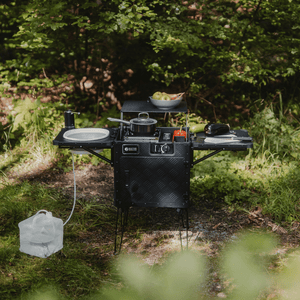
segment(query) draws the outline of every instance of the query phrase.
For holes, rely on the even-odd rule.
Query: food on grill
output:
[[[194,133],[200,132],[204,131],[205,126],[207,125],[205,124],[192,124],[194,125],[190,126],[190,131]]]

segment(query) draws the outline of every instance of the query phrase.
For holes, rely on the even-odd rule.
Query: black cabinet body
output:
[[[147,142],[131,143],[125,143],[121,141],[116,141],[114,148],[114,161],[115,191],[114,202],[115,206],[123,208],[132,206],[147,207],[187,208],[189,204],[190,174],[190,165],[192,156],[190,142],[174,143],[151,143]]]

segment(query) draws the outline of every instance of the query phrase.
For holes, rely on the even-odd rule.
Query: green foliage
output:
[[[237,156],[228,153],[220,154],[200,163],[191,170],[191,175],[194,176],[191,180],[191,198],[196,203],[200,203],[204,200],[212,201],[215,200],[221,205],[224,203],[230,206],[234,206],[249,210],[258,205],[262,208],[264,214],[269,215],[278,223],[285,222],[291,223],[299,220],[299,204],[300,182],[299,163],[291,161],[280,161],[274,158],[271,160],[264,157],[260,158],[251,158],[251,151],[244,161]]]
[[[113,269],[119,277],[116,283],[107,283],[99,288],[96,292],[92,293],[85,291],[83,299],[91,300],[138,299],[203,299],[204,294],[206,299],[212,299],[207,294],[205,287],[209,279],[205,277],[208,267],[208,259],[202,254],[192,251],[185,251],[168,257],[162,265],[149,267],[134,256],[124,255],[113,262]],[[230,283],[224,293],[228,299],[236,300],[243,299],[257,299],[268,295],[279,296],[278,289],[289,299],[298,299],[299,287],[299,252],[297,251],[289,255],[287,264],[279,274],[272,272],[268,269],[270,262],[278,259],[275,253],[277,242],[275,238],[266,234],[243,234],[236,242],[227,243],[219,261],[219,266],[221,270],[223,279]],[[59,277],[56,284],[51,283],[22,294],[22,299],[33,299],[37,300],[44,299],[56,300],[61,299],[78,299],[79,294],[75,291],[68,296],[57,283],[67,281],[71,285],[77,281],[79,291],[81,287],[85,288],[91,284],[91,280],[96,279],[94,270],[88,266],[76,263],[71,259],[56,258],[52,257],[40,266],[47,269],[49,279],[55,274]],[[19,261],[21,257],[16,257],[14,263]]]
[[[296,250],[295,252],[291,254],[289,259],[286,265],[286,267],[283,271],[279,276],[279,287],[283,289],[284,289],[286,299],[297,300],[299,297],[300,288],[298,282],[299,282],[300,258],[300,254],[299,250]]]
[[[115,118],[119,119],[120,117],[120,113],[119,109],[118,111],[116,106],[113,106],[113,107],[109,109],[101,114],[101,118],[100,120],[96,122],[95,127],[103,127],[107,125],[108,127],[112,127],[118,125],[118,123],[109,121],[107,119],[108,117]]]
[[[40,300],[44,299],[51,300],[61,300],[65,299],[59,291],[59,288],[53,285],[46,285],[41,288],[40,288],[36,291],[29,292],[29,293],[25,295],[22,299],[27,300]]]
[[[0,125],[0,152],[9,150],[9,141],[12,137],[13,139],[13,134],[11,134],[11,127],[5,129],[1,122]]]
[[[62,83],[66,80],[66,76],[61,76],[57,78],[54,77],[56,76],[51,76],[53,77],[52,79],[48,78],[33,78],[28,81],[19,81],[17,84],[18,88],[23,87],[23,86],[30,87],[32,90],[29,91],[29,94],[33,90],[36,92],[40,91],[43,88],[49,88],[60,85]]]
[[[103,60],[107,60],[114,71],[111,80],[121,98],[123,86],[118,76],[130,68],[135,73],[135,85],[139,87],[140,79],[147,80],[151,79],[164,86],[183,89],[190,98],[193,105],[208,97],[213,105],[229,108],[228,101],[249,101],[250,97],[241,97],[246,93],[240,89],[242,83],[248,94],[264,97],[271,91],[280,88],[286,98],[298,99],[299,93],[298,77],[300,64],[299,53],[299,7],[295,1],[282,2],[278,0],[272,1],[208,1],[200,0],[193,3],[178,1],[135,1],[125,0],[81,1],[55,0],[47,3],[42,0],[36,0],[28,2],[14,2],[3,6],[3,12],[0,17],[5,22],[10,14],[7,38],[1,42],[5,44],[5,49],[14,49],[13,55],[0,62],[0,79],[2,85],[22,81],[28,82],[43,70],[62,73],[75,74],[76,80],[81,80],[82,76],[90,76],[90,67],[99,69],[101,80],[97,84],[104,99],[110,83],[103,82],[104,74],[110,67]]]
[[[0,200],[0,214],[1,236],[5,233],[17,234],[18,229],[16,225],[23,220],[34,214],[39,210],[41,206],[49,204],[48,209],[51,210],[58,194],[53,191],[46,190],[42,185],[34,185],[30,184],[26,181],[19,185],[10,185],[9,182],[3,181],[5,182],[0,183]]]
[[[76,127],[82,128],[91,127],[93,126],[93,120],[97,119],[96,118],[96,115],[94,113],[89,112],[85,113],[81,113],[78,117],[76,115],[75,120]]]
[[[268,187],[266,191],[268,193],[268,197],[262,198],[260,200],[264,207],[264,213],[268,214],[272,214],[273,218],[278,222],[285,221],[292,222],[299,219],[299,204],[300,182],[300,172],[298,163],[290,163],[286,169],[281,171],[280,176],[273,178],[269,179]]]
[[[271,107],[266,107],[261,111],[256,113],[253,118],[249,122],[249,134],[253,137],[254,141],[254,155],[269,153],[283,158],[287,156],[291,158],[292,157],[298,158],[298,154],[300,149],[300,130],[295,128],[288,120],[284,114],[282,108],[277,115],[274,109],[271,105]]]
[[[20,100],[15,102],[15,108],[16,114],[13,120],[12,129],[12,133],[18,137],[18,141],[22,143],[22,142],[27,144],[29,139],[35,142],[39,139],[43,137],[54,138],[54,134],[57,133],[57,130],[62,127],[63,121],[63,113],[67,106],[59,102],[53,103],[44,104],[38,99],[34,101],[27,97],[24,101]]]
[[[202,162],[192,168],[191,190],[191,197],[197,201],[204,198],[211,199],[224,199],[227,204],[231,204],[237,202],[248,204],[252,202],[254,196],[253,191],[263,191],[263,184],[255,178],[239,169],[233,164],[237,159],[226,153],[226,154],[215,157]]]
[[[169,124],[174,127],[178,127],[182,126],[185,127],[187,121],[187,126],[190,127],[197,124],[207,124],[208,122],[206,119],[204,120],[199,113],[195,114],[197,113],[189,113],[186,117],[186,114],[184,113],[180,113],[176,115],[175,116],[175,117],[170,119]],[[187,120],[186,118],[187,116]]]
[[[102,295],[98,297],[95,296],[94,299],[105,299],[109,300],[118,299],[179,299],[198,299],[197,289],[204,282],[205,278],[206,269],[204,256],[191,252],[183,252],[183,253],[170,257],[161,269],[157,270],[151,270],[134,257],[123,257],[118,265],[119,272],[118,272],[124,282],[125,288],[119,290],[106,289]]]
[[[227,250],[225,251],[222,263],[223,270],[228,278],[232,280],[231,284],[235,287],[229,299],[242,299],[249,300],[256,299],[262,291],[267,289],[271,284],[271,280],[270,276],[266,270],[268,260],[266,260],[267,257],[276,246],[276,242],[272,236],[261,234],[255,234],[249,235],[250,234],[244,236],[238,241],[229,246]]]
[[[19,106],[17,106],[15,110],[16,110],[17,114],[15,119],[14,122],[14,127],[13,131],[15,131],[20,127],[21,127],[26,130],[28,128],[29,130],[39,122],[39,117],[35,114],[35,110],[39,107],[40,102],[37,101],[33,102],[27,97],[24,101],[25,102],[20,102]]]

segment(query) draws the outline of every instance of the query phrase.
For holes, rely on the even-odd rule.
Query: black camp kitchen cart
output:
[[[109,135],[98,140],[87,141],[83,140],[75,141],[66,139],[62,136],[70,128],[63,128],[53,142],[53,144],[64,148],[85,150],[111,164],[114,169],[114,204],[121,212],[122,221],[122,211],[127,219],[128,209],[133,206],[144,207],[162,207],[175,208],[179,211],[185,211],[188,221],[187,209],[190,205],[190,169],[196,164],[222,151],[242,151],[253,147],[252,139],[246,130],[232,130],[225,134],[211,137],[207,137],[204,132],[195,134],[189,132],[188,126],[183,128],[187,133],[186,138],[179,140],[173,139],[174,131],[180,129],[172,127],[156,127],[154,132],[142,134],[135,134],[128,125],[121,124],[118,128],[107,128]],[[165,113],[187,113],[187,107],[185,102],[181,102],[179,106],[167,111],[158,109],[148,101],[126,101],[121,110],[121,119],[123,120],[124,114],[128,113],[137,115],[142,112],[150,114]],[[198,150],[213,150],[210,154],[205,156],[193,162],[193,152]],[[97,149],[111,149],[111,161],[97,153]]]

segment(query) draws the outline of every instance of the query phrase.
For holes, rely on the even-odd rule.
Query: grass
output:
[[[202,162],[194,167],[191,183],[191,193],[195,203],[210,198],[223,199],[227,205],[232,205],[250,210],[257,206],[261,207],[264,214],[268,214],[277,222],[286,222],[290,223],[300,220],[299,209],[300,179],[300,173],[299,162],[286,160],[281,161],[273,155],[266,155],[254,157],[250,153],[242,160],[240,156],[233,153],[221,153],[217,157],[213,157],[206,161]]]
[[[2,187],[0,191],[0,259],[1,263],[0,270],[0,299],[16,299],[17,295],[21,299],[30,291],[36,291],[45,286],[52,286],[59,290],[66,299],[76,299],[99,288],[103,279],[101,274],[107,267],[107,262],[99,259],[104,249],[89,247],[84,243],[78,242],[78,237],[83,236],[86,231],[101,231],[101,227],[110,228],[113,233],[114,212],[112,208],[79,200],[75,212],[64,231],[64,248],[59,252],[46,259],[38,258],[27,255],[19,251],[19,234],[18,223],[23,220],[33,215],[42,208],[52,212],[53,216],[61,218],[65,221],[69,214],[72,203],[57,190],[48,188],[43,184],[30,183],[25,181],[16,185],[2,177]],[[105,249],[109,251],[113,249],[111,244],[110,249]]]

